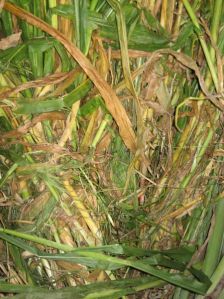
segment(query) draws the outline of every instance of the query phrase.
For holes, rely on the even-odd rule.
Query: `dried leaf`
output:
[[[104,49],[102,40],[98,37],[95,38],[97,45],[98,52],[99,54],[99,58],[97,62],[97,68],[101,76],[106,79],[110,69],[110,63],[106,53],[106,50]]]
[[[68,139],[69,140],[71,139],[72,131],[74,127],[76,122],[76,118],[80,104],[80,101],[78,101],[74,103],[72,107],[71,112],[67,119],[66,123],[66,127],[58,143],[62,148],[66,143]]]
[[[150,52],[129,49],[128,52],[129,59],[130,58],[134,58],[147,57],[151,57],[153,54]],[[112,51],[111,52],[111,58],[116,59],[121,59],[121,51],[119,50],[114,50]]]
[[[24,125],[14,130],[12,130],[1,135],[1,139],[3,138],[7,138],[18,137],[22,135],[27,133],[30,128],[34,126],[39,122],[43,121],[44,120],[65,120],[66,117],[64,113],[62,112],[51,112],[47,113],[43,113],[35,117],[30,121],[29,121]]]
[[[167,111],[170,103],[170,97],[167,87],[163,81],[162,81],[159,87],[156,91],[156,93],[158,100],[164,111]]]
[[[41,151],[48,152],[54,154],[59,154],[65,156],[69,156],[78,161],[83,162],[84,159],[82,155],[76,152],[73,152],[68,149],[69,148],[64,148],[56,144],[49,143],[45,143],[31,144],[31,143],[19,140],[15,140],[17,141],[10,141],[12,142],[4,141],[0,141],[0,146],[5,148],[9,148],[11,145],[16,144],[21,144],[27,147],[27,148],[31,148],[33,150],[38,151],[36,150]]]
[[[150,108],[154,109],[156,113],[162,114],[166,114],[168,113],[166,109],[160,104],[156,102],[150,101],[145,101],[145,102],[149,107],[150,105]]]
[[[189,56],[182,53],[179,53],[174,51],[170,49],[162,49],[154,52],[147,63],[149,65],[160,57],[161,54],[167,54],[171,55],[176,58],[177,61],[186,67],[194,71],[195,74],[198,79],[202,92],[205,94],[206,98],[210,100],[214,105],[222,111],[224,111],[224,106],[223,102],[219,99],[217,95],[210,94],[206,86],[204,79],[198,66],[196,62]]]
[[[43,78],[38,79],[33,81],[30,81],[15,87],[9,90],[0,93],[0,99],[3,99],[8,97],[13,94],[15,94],[21,91],[31,88],[39,87],[47,85],[55,84],[60,83],[64,80],[70,77],[71,73],[72,75],[74,71],[70,71],[72,72],[64,73],[56,73],[52,75],[47,76]]]
[[[7,37],[0,40],[0,48],[1,50],[5,50],[9,48],[17,46],[18,42],[19,44],[20,37],[22,32],[18,32],[18,33],[13,34],[9,36],[7,36]]]

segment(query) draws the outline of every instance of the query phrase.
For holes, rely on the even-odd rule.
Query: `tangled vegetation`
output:
[[[223,94],[224,5],[222,0],[135,0],[32,0],[0,1],[0,132],[0,254],[0,293],[2,297],[35,299],[84,298],[187,298],[224,298],[222,287],[224,271],[223,242],[224,221],[223,160],[224,149],[223,118],[224,105]]]

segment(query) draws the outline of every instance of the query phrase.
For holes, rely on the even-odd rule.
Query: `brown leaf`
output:
[[[156,89],[156,94],[161,107],[166,111],[167,111],[170,104],[170,100],[171,101],[167,86],[165,85],[164,81],[162,81],[159,86],[157,90]]]
[[[57,260],[59,261],[56,261],[57,265],[63,269],[64,269],[68,271],[77,271],[75,272],[79,271],[80,272],[81,270],[84,275],[85,273],[85,278],[87,278],[89,274],[87,270],[86,271],[86,267],[80,264],[69,262],[61,260]]]
[[[8,97],[11,95],[30,88],[40,87],[42,86],[60,83],[61,82],[66,79],[70,77],[70,75],[74,73],[74,69],[73,71],[66,73],[56,73],[52,75],[46,76],[46,77],[24,83],[9,90],[0,93],[0,99],[3,99]]]
[[[48,192],[42,192],[40,195],[30,202],[28,203],[21,209],[20,220],[34,220],[37,216],[44,208],[49,200],[50,196],[50,193]]]
[[[103,46],[102,39],[97,36],[96,38],[95,36],[95,41],[96,45],[99,55],[99,59],[97,61],[96,65],[99,73],[102,77],[106,79],[110,69],[110,63],[105,50]]]
[[[19,42],[21,34],[21,32],[18,32],[0,40],[0,48],[1,50],[5,50],[9,48],[17,46],[17,45]]]
[[[146,57],[151,57],[153,54],[151,52],[147,52],[138,50],[128,50],[128,54],[129,58],[133,58]],[[121,57],[121,51],[119,50],[115,50],[111,51],[111,58],[116,59],[120,59]]]

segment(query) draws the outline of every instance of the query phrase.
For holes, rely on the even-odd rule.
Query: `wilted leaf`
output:
[[[165,109],[164,108],[162,105],[156,102],[151,101],[147,100],[149,101],[145,101],[146,105],[147,105],[155,111],[156,113],[163,114],[167,113],[167,110]]]
[[[6,38],[1,39],[0,42],[0,48],[1,50],[5,50],[9,48],[17,46],[18,42],[19,44],[20,37],[22,32],[21,31],[17,33],[16,33],[6,37]]]
[[[65,120],[65,114],[61,112],[52,112],[50,113],[44,113],[35,117],[30,121],[29,121],[24,125],[14,130],[12,130],[3,134],[2,135],[1,137],[3,138],[18,137],[26,133],[28,130],[39,122],[43,121],[44,120]]]
[[[27,82],[22,84],[4,92],[0,93],[0,99],[6,98],[13,94],[15,94],[19,92],[30,88],[48,85],[52,84],[56,84],[68,78],[72,72],[67,72],[69,73],[56,73],[52,75],[47,76],[43,78],[32,81]]]
[[[163,81],[160,84],[160,85],[156,91],[156,94],[161,107],[162,107],[164,111],[167,111],[168,108],[170,103],[170,97],[167,87]]]

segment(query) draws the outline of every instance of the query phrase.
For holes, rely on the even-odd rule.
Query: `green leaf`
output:
[[[54,44],[54,40],[46,38],[46,39],[39,38],[37,39],[32,39],[34,40],[28,42],[28,52],[31,65],[32,71],[34,78],[38,78],[43,76],[44,64],[44,58],[43,54],[46,50],[47,51],[52,48]]]
[[[39,287],[26,285],[18,285],[2,282],[0,282],[0,292],[5,293],[30,293],[41,292],[43,293],[44,291],[48,292],[48,291],[47,287],[45,290],[43,287]],[[13,298],[15,297],[10,297]]]
[[[172,47],[175,50],[177,50],[184,47],[189,41],[189,38],[190,40],[193,34],[194,36],[194,27],[192,23],[190,22],[188,22],[182,27],[177,39]]]
[[[52,259],[59,259],[63,258],[67,261],[71,261],[89,266],[89,267],[100,268],[108,267],[108,269],[116,269],[120,267],[132,267],[139,270],[163,280],[174,285],[187,289],[187,290],[201,294],[205,294],[211,284],[209,279],[205,279],[205,275],[203,275],[203,282],[193,279],[182,274],[175,274],[167,272],[163,270],[157,269],[148,264],[146,259],[139,260],[123,259],[107,255],[100,252],[95,252],[86,248],[85,250],[77,249],[72,252],[65,254],[53,254],[43,253],[38,249],[26,244],[26,242],[19,240],[15,237],[8,235],[9,234],[26,237],[33,241],[45,243],[45,245],[51,246],[55,244],[56,248],[68,246],[63,245],[47,240],[42,239],[35,236],[29,235],[6,229],[0,229],[0,237],[5,240],[13,244],[18,246],[23,249],[27,250],[41,258]]]
[[[153,31],[155,30],[150,30],[139,21],[136,25],[134,29],[128,37],[128,44],[129,48],[140,50],[151,51],[156,50],[162,48],[169,47],[170,39],[163,33]],[[110,39],[115,42],[114,45],[115,47],[119,48],[119,40],[117,31],[117,27],[115,18],[106,19],[100,12],[88,11],[87,17],[88,21],[88,26],[92,27],[92,29],[98,29],[99,33],[101,37]],[[54,13],[72,19],[74,18],[74,6],[70,5],[60,5],[53,8],[52,11]],[[122,7],[122,9],[130,24],[133,17],[136,17],[136,9],[133,5],[132,7],[135,11],[134,14],[130,12],[130,5],[126,5]]]
[[[16,164],[15,162],[8,170],[4,177],[2,179],[1,177],[0,184],[0,188],[4,185],[7,180],[15,171],[18,166],[17,162]]]
[[[149,10],[144,9],[142,10],[147,21],[150,28],[155,32],[156,32],[165,37],[168,37],[168,32],[166,32],[164,28],[160,25],[160,23],[157,18],[154,17]]]
[[[40,52],[42,53],[50,49],[54,46],[55,42],[56,41],[52,38],[47,38],[47,37],[45,38],[38,38],[30,40],[29,39],[28,46],[29,50],[36,53]]]
[[[160,287],[164,285],[162,281],[150,276],[145,277],[132,279],[121,279],[112,281],[92,283],[93,284],[79,286],[75,287],[68,287],[58,290],[48,291],[50,290],[38,287],[23,286],[19,285],[15,285],[4,283],[0,284],[0,291],[9,293],[10,291],[15,293],[19,293],[21,294],[10,298],[21,299],[19,298],[28,299],[40,299],[44,298],[53,299],[59,299],[63,298],[70,299],[85,299],[112,298],[110,299],[120,298],[123,296],[132,294],[145,289],[156,287]]]
[[[85,116],[92,113],[100,107],[103,107],[105,110],[105,106],[103,101],[101,97],[99,96],[97,96],[89,100],[83,105],[82,106],[79,110],[79,115],[81,116]]]
[[[14,33],[13,28],[12,16],[8,11],[2,10],[1,13],[1,19],[3,26],[2,25],[3,29],[5,35],[8,36]]]
[[[75,10],[73,5],[65,4],[60,4],[50,9],[53,14],[58,14],[56,15],[62,16],[68,18],[72,20],[74,18]]]
[[[9,248],[10,256],[12,257],[13,261],[14,264],[16,269],[17,269],[20,274],[20,276],[25,280],[23,281],[27,281],[32,284],[33,284],[33,280],[30,274],[29,268],[28,267],[23,257],[22,258],[22,253],[20,248],[14,245],[11,245],[10,243]]]
[[[3,51],[4,50],[0,50],[0,55],[1,63],[4,62],[8,64],[8,63],[12,61],[16,61],[17,62],[22,60],[26,58],[27,58],[28,54],[27,49],[27,45],[25,44],[21,44],[23,45],[19,45],[13,48],[10,48]]]
[[[165,38],[152,31],[150,31],[143,26],[144,25],[137,24],[131,35],[129,37],[128,44],[129,48],[130,48],[138,50],[153,51],[162,48],[169,47],[169,41]],[[110,26],[110,28],[101,28],[100,33],[101,37],[110,39],[114,41],[115,42],[117,42],[113,45],[118,48],[118,37],[116,32],[114,26]]]
[[[24,99],[26,100],[19,100],[18,103],[18,107],[15,111],[15,113],[20,114],[35,114],[47,112],[56,111],[60,110],[64,108],[64,104],[62,99],[58,99],[42,100],[36,101],[38,100],[30,100]]]
[[[67,52],[63,46],[63,45],[56,41],[55,44],[55,48],[60,57],[62,66],[62,72],[66,72],[70,70],[71,64],[71,59],[68,55]]]
[[[80,100],[84,97],[85,97],[92,87],[92,84],[90,80],[86,80],[77,87],[67,95],[63,98],[64,103],[66,107],[71,107],[76,101]]]

